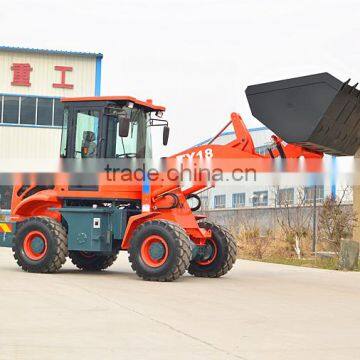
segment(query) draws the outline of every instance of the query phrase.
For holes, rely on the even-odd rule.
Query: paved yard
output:
[[[68,262],[58,275],[27,274],[19,270],[15,264],[10,249],[0,249],[0,359],[230,359],[287,359],[360,359],[360,273],[347,273],[244,261],[238,261],[232,272],[220,279],[203,279],[186,276],[174,283],[155,283],[140,281],[132,271],[124,253],[110,271],[99,273],[81,273]]]

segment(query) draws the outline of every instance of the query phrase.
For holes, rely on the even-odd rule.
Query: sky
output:
[[[166,106],[167,110],[164,117],[169,121],[171,129],[169,144],[166,148],[161,146],[160,129],[154,135],[154,147],[158,156],[170,155],[185,149],[215,134],[228,122],[232,111],[240,113],[248,127],[256,127],[261,125],[251,114],[245,95],[245,89],[249,85],[327,71],[343,81],[351,77],[354,82],[360,81],[360,48],[358,39],[360,31],[360,1],[356,0],[187,0],[140,0],[66,1],[0,0],[0,45],[97,52],[103,53],[102,95],[131,95],[143,99],[153,98],[154,103]]]

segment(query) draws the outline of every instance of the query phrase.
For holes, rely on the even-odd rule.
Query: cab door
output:
[[[85,109],[79,109],[74,111],[76,115],[75,120],[74,153],[74,158],[78,159],[85,158],[96,158],[100,157],[100,143],[100,119],[101,113],[99,110]]]
[[[68,133],[68,144],[66,157],[76,159],[88,159],[101,157],[102,146],[101,133],[101,121],[102,111],[98,108],[81,107],[72,109],[72,120],[69,124]],[[75,173],[71,175],[71,183],[68,188],[71,191],[99,191],[97,174],[87,174],[85,178],[83,174],[79,174]]]

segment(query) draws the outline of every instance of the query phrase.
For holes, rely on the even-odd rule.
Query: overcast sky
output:
[[[102,87],[102,95],[132,95],[143,99],[152,98],[154,102],[167,107],[166,117],[171,123],[170,145],[162,150],[158,145],[157,155],[172,154],[213,135],[227,122],[232,111],[240,112],[249,128],[260,125],[251,115],[244,92],[246,85],[327,71],[343,81],[350,77],[360,82],[360,0],[301,0],[134,0],[102,1],[34,1],[0,0],[1,45],[99,52],[104,53]],[[154,142],[161,141],[157,135]]]

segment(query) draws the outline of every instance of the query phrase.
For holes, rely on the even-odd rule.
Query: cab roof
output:
[[[127,101],[132,102],[138,105],[145,107],[154,111],[165,111],[165,107],[153,104],[151,99],[147,99],[146,101],[142,101],[130,96],[99,96],[95,97],[76,97],[62,98],[61,101],[64,102],[83,102],[104,101]]]

